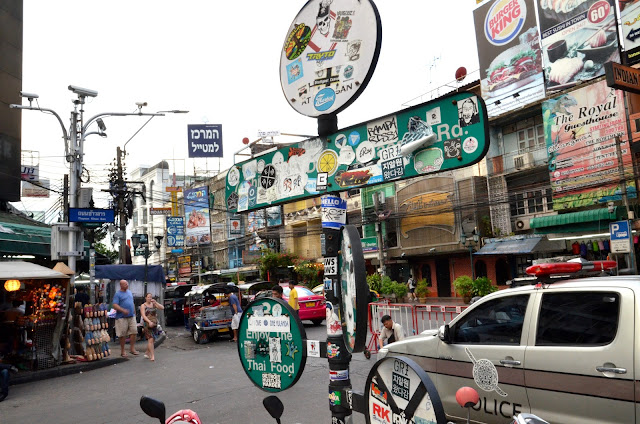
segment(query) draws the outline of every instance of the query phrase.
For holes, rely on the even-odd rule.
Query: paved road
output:
[[[216,342],[197,346],[182,327],[168,327],[168,339],[157,349],[155,364],[139,356],[119,364],[84,373],[10,387],[10,396],[0,404],[0,423],[22,422],[37,423],[154,423],[152,419],[143,414],[139,407],[140,396],[147,395],[164,401],[169,414],[181,409],[191,409],[197,412],[204,423],[275,423],[263,408],[262,399],[268,395],[254,386],[241,368],[236,346],[225,337]],[[328,402],[328,368],[326,358],[308,358],[304,373],[295,386],[279,395],[285,407],[282,423],[331,423]],[[351,377],[354,388],[363,392],[366,378],[375,358],[369,361],[361,354],[355,354],[351,364]],[[325,326],[313,327],[310,323],[305,326],[308,339],[326,340]],[[364,416],[355,413],[354,424],[365,424]]]

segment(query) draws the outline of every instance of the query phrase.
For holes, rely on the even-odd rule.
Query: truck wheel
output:
[[[313,322],[312,323],[316,326],[320,325],[322,323],[323,319],[315,319],[311,321]]]
[[[193,333],[193,337],[194,341],[198,344],[204,344],[208,342],[208,338],[206,334],[200,330],[194,328]]]

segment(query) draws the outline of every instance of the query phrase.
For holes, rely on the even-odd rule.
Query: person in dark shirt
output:
[[[75,302],[81,302],[83,307],[91,302],[88,294],[85,291],[84,287],[80,286],[78,286],[76,290],[77,290],[77,292],[75,296]]]

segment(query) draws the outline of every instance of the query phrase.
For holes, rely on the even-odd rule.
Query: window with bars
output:
[[[544,129],[543,124],[539,124],[517,131],[518,149],[518,153],[522,154],[528,152],[533,151],[539,148],[544,148],[545,146]]]
[[[548,189],[542,189],[530,190],[514,194],[511,204],[511,212],[512,216],[528,215],[553,211],[553,202],[552,191],[549,187]]]

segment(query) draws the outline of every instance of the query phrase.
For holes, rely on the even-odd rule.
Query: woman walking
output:
[[[151,293],[146,293],[145,301],[140,308],[142,317],[144,321],[144,333],[148,343],[144,357],[154,361],[154,341],[158,334],[158,328],[157,309],[163,310],[164,306],[155,301]]]

